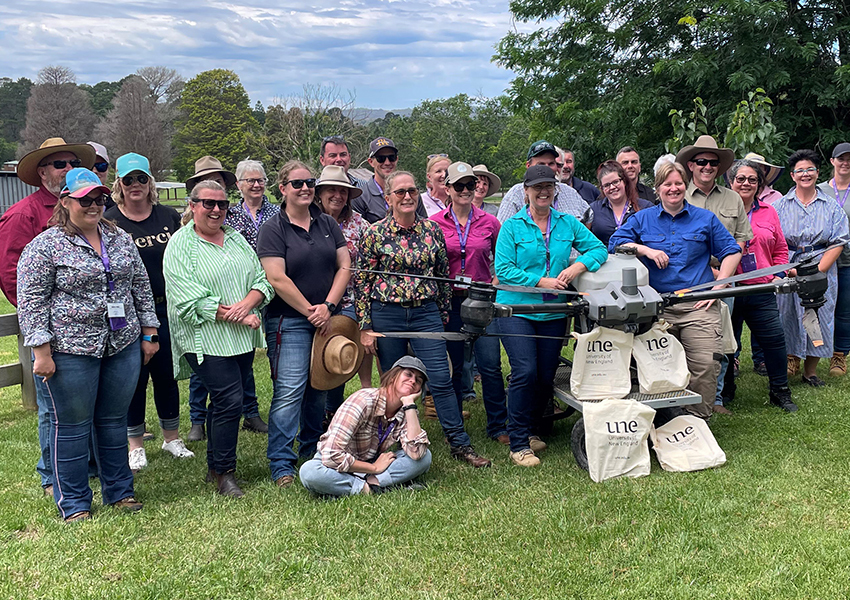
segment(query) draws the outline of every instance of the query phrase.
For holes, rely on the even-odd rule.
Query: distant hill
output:
[[[368,123],[375,120],[383,118],[389,113],[393,113],[397,115],[406,117],[411,115],[412,111],[412,108],[389,110],[365,108],[354,108],[351,111],[349,116],[356,122]]]

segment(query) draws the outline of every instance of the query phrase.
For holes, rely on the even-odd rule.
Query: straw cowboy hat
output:
[[[499,177],[493,173],[489,171],[486,165],[482,164],[473,167],[473,173],[477,176],[485,176],[489,181],[488,195],[492,195],[500,191],[501,185],[501,181]]]
[[[87,144],[68,144],[60,137],[46,139],[39,148],[25,155],[20,161],[17,167],[17,177],[29,185],[40,187],[42,183],[38,173],[38,168],[44,158],[52,154],[60,152],[71,152],[81,161],[81,166],[90,170],[94,165],[96,158],[95,150]]]
[[[727,148],[718,148],[717,143],[713,137],[708,135],[702,135],[696,140],[695,144],[683,147],[676,156],[676,162],[680,163],[688,170],[690,170],[686,164],[698,154],[707,152],[717,155],[720,162],[718,169],[718,173],[725,173],[731,166],[734,161],[734,151]]]
[[[218,172],[223,176],[226,187],[230,187],[234,185],[237,180],[235,175],[231,172],[224,169],[219,160],[211,156],[207,155],[199,159],[195,163],[195,172],[193,176],[187,179],[185,183],[187,192],[190,192],[199,179],[203,176]]]
[[[343,167],[336,165],[328,165],[323,168],[319,179],[316,184],[316,188],[323,186],[335,186],[347,188],[349,191],[349,200],[358,197],[362,194],[362,190],[351,184],[349,179]]]
[[[784,167],[778,166],[767,162],[763,156],[752,152],[744,156],[744,160],[748,160],[762,166],[765,173],[765,183],[769,186],[779,178],[784,170]]]
[[[360,331],[357,323],[350,318],[342,315],[337,315],[330,318],[327,335],[321,335],[319,330],[315,332],[312,349],[310,372],[310,385],[317,390],[330,390],[342,385],[354,376],[363,361],[365,351],[360,341]]]

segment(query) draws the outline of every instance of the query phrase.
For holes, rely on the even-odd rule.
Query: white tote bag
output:
[[[593,481],[598,482],[621,476],[638,477],[648,475],[650,471],[650,461],[647,440],[655,414],[655,410],[635,400],[608,399],[600,402],[588,402],[583,405],[583,415],[585,431],[585,441],[589,473]]]
[[[634,335],[617,330],[601,327],[597,327],[585,334],[571,334],[577,341],[570,380],[571,392],[577,400],[599,400],[607,398],[623,398],[631,392],[631,381],[629,369]]]
[[[677,338],[668,332],[669,324],[661,320],[654,324],[648,333],[636,336],[633,348],[633,354],[637,367],[640,392],[644,394],[658,394],[685,389],[690,381],[690,373],[688,369],[684,348]]]
[[[735,338],[730,309],[726,302],[720,301],[723,350],[723,354],[734,354],[738,348],[737,342]]]
[[[688,415],[675,417],[663,426],[657,428],[653,427],[650,433],[655,453],[662,468],[668,471],[677,472],[696,471],[722,465],[726,462],[725,454],[716,441],[706,422],[698,417]]]

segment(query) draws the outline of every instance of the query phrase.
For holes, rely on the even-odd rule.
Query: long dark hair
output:
[[[612,173],[616,173],[624,183],[627,200],[632,210],[636,213],[639,209],[638,200],[638,195],[635,182],[628,178],[621,164],[613,160],[607,160],[600,164],[597,169],[597,177],[600,189],[604,197],[605,193],[602,189],[601,179],[605,176]]]

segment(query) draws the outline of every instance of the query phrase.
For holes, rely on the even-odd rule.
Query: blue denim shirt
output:
[[[605,246],[583,225],[573,216],[551,210],[552,221],[550,239],[550,269],[546,271],[546,253],[542,232],[529,215],[527,210],[523,209],[503,224],[496,244],[495,259],[495,270],[500,283],[512,285],[535,286],[542,277],[555,277],[570,264],[570,257],[573,247],[582,255],[576,259],[585,265],[589,271],[594,272],[608,259]],[[516,292],[498,291],[496,299],[499,304],[528,304],[545,302],[540,295]],[[559,314],[522,315],[532,320],[550,320],[564,317]],[[567,298],[561,294],[554,302],[564,302]]]
[[[667,268],[659,269],[651,259],[640,257],[649,271],[649,284],[659,292],[671,292],[711,281],[714,277],[709,262],[712,255],[721,260],[727,256],[741,251],[740,246],[712,212],[685,203],[682,209],[675,217],[663,210],[662,204],[641,210],[627,220],[609,239],[609,251],[613,253],[617,245],[632,242],[665,252],[670,259]]]

